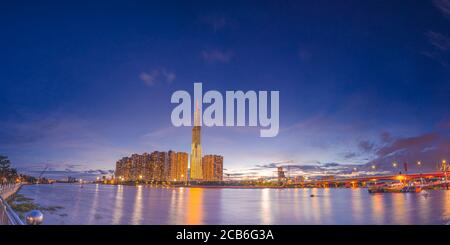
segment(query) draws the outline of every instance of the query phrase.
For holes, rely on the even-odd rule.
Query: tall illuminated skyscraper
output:
[[[198,105],[198,101],[197,100],[194,116],[194,126],[192,130],[192,143],[191,148],[190,171],[190,179],[195,181],[196,180],[201,180],[203,179],[202,168],[202,159],[201,136],[201,128],[200,124],[201,116]]]

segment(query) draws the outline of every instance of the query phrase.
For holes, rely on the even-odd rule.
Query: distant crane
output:
[[[48,168],[48,165],[45,166],[45,167],[41,172],[38,178],[37,183],[39,183],[41,179],[42,176]]]

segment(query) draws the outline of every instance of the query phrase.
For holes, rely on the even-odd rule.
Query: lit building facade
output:
[[[195,120],[194,121],[194,126],[192,130],[192,142],[191,149],[190,170],[190,179],[195,181],[204,179],[203,178],[202,167],[202,158],[201,137],[200,114],[197,104],[194,116]]]
[[[129,157],[125,157],[117,161],[116,164],[115,177],[120,181],[138,181],[136,180],[145,181],[178,181],[187,180],[188,154],[183,152],[173,152],[175,151],[163,152],[155,151],[151,153],[134,154]]]
[[[169,181],[187,181],[188,171],[187,173],[188,165],[188,154],[183,152],[177,152],[169,151],[168,154],[168,163],[169,161],[168,172],[167,177]]]
[[[186,182],[188,179],[188,154],[184,152],[178,152],[177,154],[176,152],[177,161],[176,178],[174,178],[178,181],[182,181]]]
[[[203,180],[206,181],[222,181],[223,179],[223,157],[218,155],[206,155],[202,158],[202,162]]]

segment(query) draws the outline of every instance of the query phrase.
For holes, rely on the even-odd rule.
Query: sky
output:
[[[203,154],[223,154],[226,172],[234,174],[270,174],[275,167],[286,162],[294,166],[375,165],[381,169],[389,169],[392,161],[407,162],[423,161],[426,167],[435,168],[436,163],[450,156],[450,0],[392,1],[260,1],[102,1],[13,1],[0,4],[0,154],[8,156],[14,166],[22,171],[41,171],[46,165],[53,171],[100,173],[112,169],[119,158],[135,153],[170,150],[191,152],[191,127],[172,127],[170,116],[175,105],[170,103],[171,93],[183,89],[193,94],[193,82],[202,82],[204,91],[217,90],[224,94],[228,90],[280,91],[280,133],[274,138],[260,138],[258,127],[202,127]]]

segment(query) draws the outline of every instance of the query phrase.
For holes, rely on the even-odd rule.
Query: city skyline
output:
[[[30,10],[23,10],[19,3],[5,3],[0,13],[0,23],[4,32],[0,45],[1,88],[0,93],[0,155],[6,155],[19,171],[39,174],[46,166],[57,175],[83,174],[92,176],[110,174],[117,159],[139,152],[174,149],[181,152],[191,152],[191,127],[172,127],[170,113],[174,106],[170,101],[170,95],[177,90],[191,91],[194,82],[202,82],[205,90],[280,91],[280,130],[276,138],[259,138],[259,127],[203,127],[202,155],[221,154],[226,160],[225,171],[236,176],[271,175],[280,162],[288,161],[300,171],[332,171],[336,168],[376,164],[377,170],[390,168],[392,162],[423,162],[423,168],[432,168],[443,159],[450,157],[450,115],[448,111],[450,84],[450,42],[448,0],[436,0],[401,3],[349,1],[347,5],[326,1],[315,2],[289,1],[278,3],[271,1],[249,1],[231,6],[224,2],[178,3],[176,7],[166,1],[128,4],[115,2],[108,5],[75,3],[70,6],[55,2],[28,3]]]

